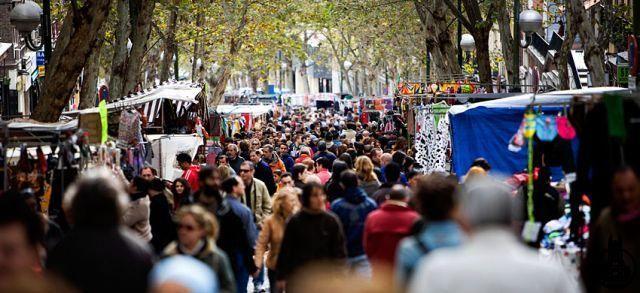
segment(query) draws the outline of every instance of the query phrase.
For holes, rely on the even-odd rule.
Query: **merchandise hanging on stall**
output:
[[[434,172],[446,172],[450,161],[450,157],[451,143],[449,131],[449,119],[447,113],[449,106],[444,103],[436,103],[427,105],[419,108],[415,118],[416,125],[415,126],[415,145],[416,153],[415,158],[418,163],[423,167],[422,171],[426,174]]]

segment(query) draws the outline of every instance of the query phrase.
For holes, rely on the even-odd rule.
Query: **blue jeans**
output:
[[[366,278],[371,278],[372,275],[372,271],[371,266],[366,255],[362,255],[348,258],[347,260],[347,264],[350,271],[359,275]]]
[[[247,293],[247,286],[249,278],[249,272],[247,268],[244,263],[244,258],[241,252],[236,252],[233,262],[234,261],[236,265],[236,270],[234,271],[235,279],[236,279],[237,293]]]

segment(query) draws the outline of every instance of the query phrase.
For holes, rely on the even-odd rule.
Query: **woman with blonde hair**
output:
[[[273,213],[263,221],[262,229],[257,240],[254,259],[256,267],[261,268],[264,261],[264,256],[266,252],[266,266],[268,270],[268,276],[271,289],[271,292],[276,292],[276,265],[283,237],[286,224],[288,218],[299,210],[300,206],[297,189],[289,187],[285,187],[274,194],[272,205]]]
[[[163,254],[163,258],[175,255],[184,255],[191,256],[203,262],[213,269],[217,274],[220,285],[220,292],[228,292],[232,293],[236,292],[236,285],[231,265],[228,257],[221,249],[217,247],[215,242],[219,231],[219,226],[215,217],[205,209],[198,205],[191,205],[180,208],[177,213],[178,240],[171,243],[166,247]]]
[[[359,183],[359,187],[365,191],[369,197],[372,197],[375,192],[379,189],[380,183],[374,171],[374,167],[373,163],[369,157],[365,156],[361,156],[356,159],[355,166],[357,176],[358,174]]]

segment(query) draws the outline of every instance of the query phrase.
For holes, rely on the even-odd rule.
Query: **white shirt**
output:
[[[560,265],[540,260],[535,250],[529,248],[518,242],[513,233],[504,229],[488,229],[474,233],[467,243],[460,247],[435,250],[421,261],[410,283],[408,292],[412,293],[427,292],[450,292],[463,293],[467,292],[480,293],[527,293],[532,292],[561,293],[580,292],[580,287],[576,281],[572,280]]]

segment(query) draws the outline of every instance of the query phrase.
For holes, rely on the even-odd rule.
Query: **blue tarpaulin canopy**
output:
[[[472,104],[452,106],[449,111],[451,127],[452,153],[452,163],[453,171],[460,177],[466,174],[467,170],[476,158],[483,157],[492,165],[492,173],[499,174],[511,175],[526,168],[527,164],[527,149],[525,145],[519,152],[512,152],[508,150],[509,140],[517,131],[521,123],[527,106],[533,103],[541,106],[542,111],[546,114],[555,114],[562,109],[563,104],[570,104],[574,95],[590,95],[601,94],[606,92],[623,91],[628,89],[609,87],[603,87],[580,90],[560,91],[536,95],[526,94],[513,97]]]

